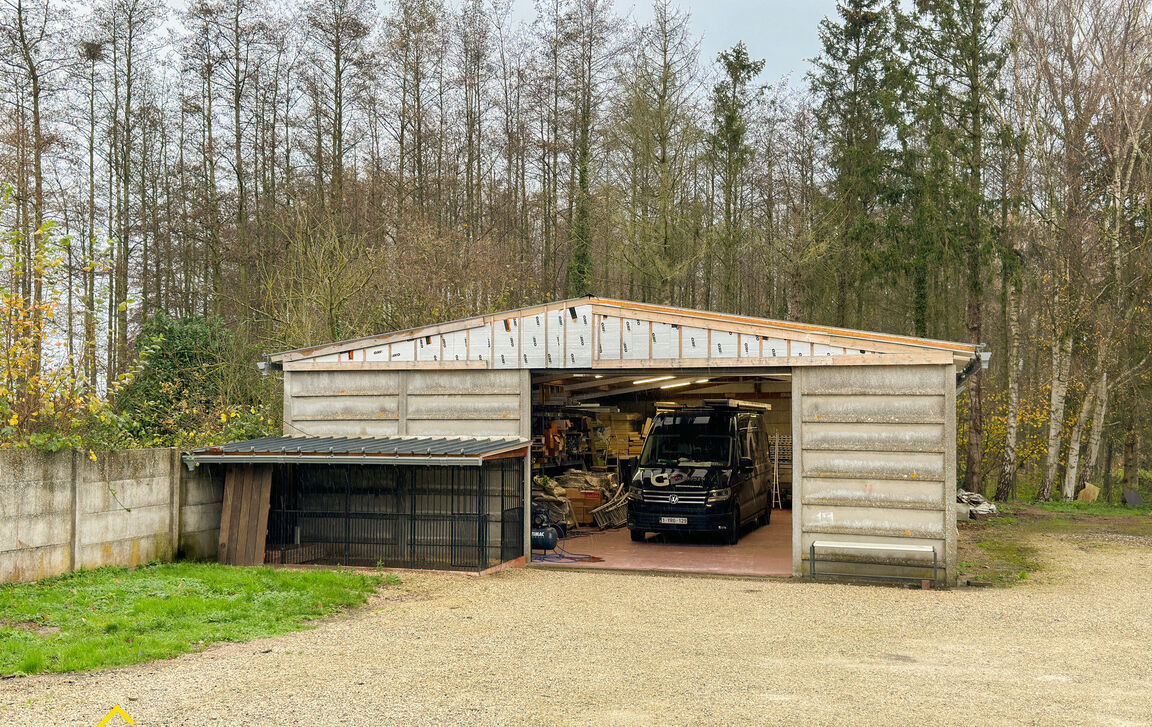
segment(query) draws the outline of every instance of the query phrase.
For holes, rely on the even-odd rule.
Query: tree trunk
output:
[[[1005,287],[1006,322],[1008,345],[1006,355],[1008,392],[1004,449],[995,499],[1002,502],[1007,501],[1014,490],[1016,472],[1018,464],[1017,446],[1018,430],[1018,416],[1020,393],[1019,389],[1020,367],[1018,362],[1020,341],[1019,324],[1019,299],[1014,278]]]
[[[1087,461],[1080,474],[1076,489],[1076,495],[1094,475],[1099,457],[1100,447],[1108,401],[1107,372],[1103,372],[1096,383],[1095,409],[1087,451]]]
[[[1079,472],[1080,453],[1083,431],[1087,423],[1089,413],[1095,404],[1096,390],[1094,386],[1088,393],[1082,405],[1076,422],[1071,433],[1067,458],[1067,462],[1062,492],[1063,500],[1070,500],[1074,498]]]
[[[1123,492],[1138,490],[1139,441],[1136,428],[1135,417],[1130,413],[1128,418],[1123,457],[1123,469],[1124,473],[1123,486]]]
[[[1113,440],[1110,436],[1106,445],[1105,458],[1103,477],[1103,499],[1106,504],[1112,504],[1112,497],[1113,493],[1112,482],[1113,477],[1112,473],[1114,450],[1114,445]]]
[[[1071,362],[1072,336],[1054,331],[1051,347],[1052,363],[1052,372],[1047,452],[1044,475],[1040,491],[1036,497],[1040,500],[1050,500],[1059,469],[1062,438],[1062,430],[1069,371]]]

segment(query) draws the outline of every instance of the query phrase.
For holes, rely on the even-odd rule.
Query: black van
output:
[[[721,533],[729,545],[738,542],[743,526],[750,522],[768,523],[771,515],[771,468],[762,413],[766,406],[731,400],[704,401],[704,406],[658,411],[647,434],[635,474],[629,487],[628,524],[633,541],[644,541],[648,532],[687,531]]]

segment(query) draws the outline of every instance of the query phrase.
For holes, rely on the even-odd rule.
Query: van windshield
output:
[[[667,466],[692,467],[731,466],[732,420],[730,414],[709,413],[663,414],[655,420],[646,440],[639,463],[641,467],[656,467]]]

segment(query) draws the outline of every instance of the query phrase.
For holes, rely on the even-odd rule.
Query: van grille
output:
[[[698,491],[694,492],[675,492],[644,490],[643,495],[644,501],[656,503],[685,504],[704,504],[706,500],[706,493]]]

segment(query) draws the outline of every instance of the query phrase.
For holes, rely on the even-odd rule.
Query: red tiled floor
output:
[[[733,575],[790,576],[792,572],[792,527],[790,510],[775,510],[772,515],[770,525],[745,532],[736,546],[721,545],[715,536],[675,535],[650,535],[645,543],[632,542],[627,528],[602,531],[591,530],[591,535],[570,537],[560,544],[570,553],[593,555],[603,560],[553,562],[533,560],[532,565],[589,568],[673,571]],[[534,551],[533,556],[539,556],[542,551]]]

